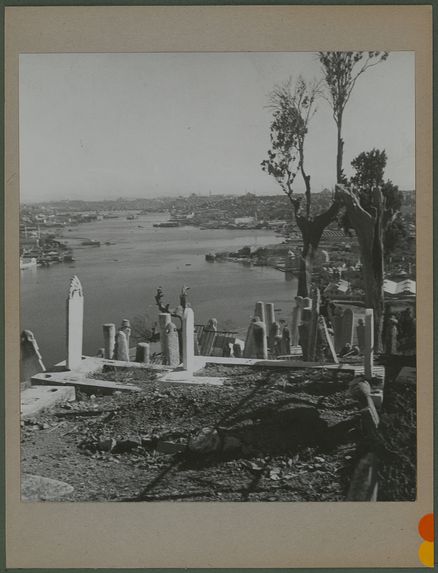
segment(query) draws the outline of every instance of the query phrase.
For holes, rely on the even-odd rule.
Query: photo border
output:
[[[319,5],[324,4],[324,7],[333,6],[334,9],[340,7],[340,8],[349,6],[352,3],[342,2],[337,2],[335,7],[333,3],[321,2],[305,2],[301,3],[301,2],[291,5],[288,3],[284,3],[271,3],[271,5],[265,8],[268,8],[266,9],[278,7],[291,8],[298,5],[312,6],[314,3]],[[9,564],[7,563],[8,568],[24,567],[28,567],[32,566],[35,567],[35,564],[30,561],[28,566],[25,562],[18,562],[18,565],[10,561]],[[410,525],[405,524],[401,524],[406,533],[406,527],[408,532],[412,537],[419,534],[415,529],[417,528],[412,529],[413,521],[408,524]],[[23,7],[38,6],[39,3],[30,2],[25,4],[23,3],[8,3],[7,6],[9,8],[15,6]],[[10,182],[8,183],[9,178],[8,175],[7,166],[5,172],[7,182],[5,192],[5,198],[6,208],[11,207],[8,203],[8,193]],[[402,544],[404,540],[399,537],[395,536],[394,540],[394,529],[392,535],[390,542],[394,543],[398,546]],[[8,249],[10,245],[10,237],[9,228],[6,224],[5,246]],[[174,6],[177,8],[183,8],[183,3],[179,2],[177,3],[166,3],[166,5],[162,4],[160,7],[164,6]],[[7,322],[3,320],[3,324],[5,324],[8,332],[8,340],[9,338],[11,329],[14,330],[14,325]],[[105,7],[105,6],[109,7],[112,3],[98,3],[94,4],[87,5],[86,9],[96,6],[101,6]],[[128,8],[135,5],[138,6],[148,6],[148,4],[143,2],[142,3],[132,2],[129,6],[125,5],[121,8]],[[239,2],[241,7],[249,8],[259,6],[260,8],[260,5],[254,3],[250,4],[245,4],[247,3]],[[7,287],[14,283],[13,277],[8,278],[8,274],[4,278],[6,286]],[[345,558],[345,554],[344,559],[340,562],[336,563],[338,567],[345,567],[344,563],[349,560]],[[198,3],[192,2],[190,7],[194,7],[198,6],[198,7],[202,8],[205,3]],[[39,567],[45,567],[60,566],[64,567],[64,565],[50,565],[37,563]],[[412,556],[412,567],[416,567],[421,566],[417,560],[414,564]],[[381,502],[380,506],[385,507],[392,505],[387,502]],[[27,557],[27,559],[31,558],[32,560],[35,556],[35,552],[31,552]],[[6,436],[11,435],[9,424],[6,429]],[[424,252],[423,248],[420,252],[421,245],[417,244],[417,253]],[[11,419],[11,413],[8,406],[8,416],[6,416],[6,420],[8,423],[8,418]],[[71,6],[77,4],[73,2],[62,4],[62,6],[67,6],[67,5]],[[257,565],[252,565],[238,564],[242,567],[254,567]],[[46,551],[50,552],[52,547],[48,544],[45,548]],[[375,554],[375,550],[376,548],[372,546],[368,549]],[[186,563],[178,563],[177,567],[187,566]],[[12,535],[19,533],[16,526],[13,531]],[[418,547],[422,540],[418,537],[416,541]],[[42,518],[44,520],[47,518],[45,509]],[[51,3],[52,6],[61,6],[61,4],[57,3]],[[413,6],[410,2],[408,6],[407,3],[403,3],[406,7],[411,7]],[[365,543],[372,543],[369,538],[365,539]],[[434,235],[434,246],[437,239],[436,232]],[[64,506],[67,504],[49,504],[50,506],[59,505]],[[232,4],[236,3],[223,3],[222,6],[226,6]],[[272,504],[271,502],[270,506],[277,507],[278,503]],[[325,502],[324,501],[324,505],[331,506],[332,504]],[[8,488],[8,497],[11,493],[11,490],[12,489]],[[76,505],[90,505],[88,504],[72,504],[76,507]],[[422,515],[416,515],[417,521]],[[8,392],[11,386],[9,383],[9,387],[5,390]],[[270,569],[257,569],[263,571],[267,571]],[[360,564],[355,564],[354,567],[360,567]],[[401,5],[402,3],[396,3],[397,7]],[[436,10],[434,10],[434,16],[436,19]],[[9,251],[7,249],[6,254],[7,259]],[[416,168],[418,172],[419,167],[417,163]],[[12,496],[16,495],[16,492],[12,492]],[[288,563],[282,566],[284,567],[288,567]],[[8,345],[7,350],[9,350],[12,348]],[[6,211],[8,214],[8,219],[9,217],[10,211]],[[429,505],[428,511],[431,511],[430,504]],[[406,565],[398,565],[401,567],[406,567]],[[433,121],[435,122],[437,121],[436,116]],[[13,214],[16,218],[16,212],[13,212]],[[9,536],[11,536],[11,530],[9,530]],[[219,544],[222,540],[219,536]],[[269,565],[277,565],[273,563],[269,563]],[[50,2],[46,2],[45,5],[47,6]],[[429,4],[425,5],[421,5],[424,6],[432,6]],[[109,505],[113,506],[113,504],[102,504],[105,505]],[[435,257],[435,253],[433,253],[434,259],[436,261]],[[5,408],[5,404],[2,404],[2,407]],[[8,503],[11,503],[11,500],[8,499]],[[437,328],[437,324],[435,322],[435,328]],[[200,502],[195,502],[197,506]],[[152,504],[147,504],[149,508]],[[12,542],[17,541],[12,538]],[[13,413],[16,417],[17,412]],[[360,8],[365,8],[365,6],[361,6]],[[436,69],[436,60],[435,62],[435,71]],[[361,569],[365,571],[370,569]],[[375,4],[370,2],[367,4]],[[94,504],[93,508],[98,504]],[[214,567],[214,563],[210,564]],[[126,565],[122,565],[122,567],[126,567]],[[179,570],[174,568],[171,570]],[[320,544],[320,539],[317,543]],[[430,258],[430,262],[432,262],[431,257]],[[133,509],[134,513],[137,511]],[[229,547],[226,546],[228,551]],[[167,567],[165,564],[162,566]],[[265,4],[264,2],[259,4]],[[393,47],[388,49],[394,49]],[[418,223],[416,227],[419,227]],[[341,505],[343,505],[347,502],[345,502]],[[295,507],[295,504],[291,507]],[[404,560],[403,563],[407,563]],[[113,4],[116,5],[115,1]],[[436,361],[435,365],[438,364]],[[73,569],[68,568],[72,571]],[[199,570],[204,570],[202,569],[196,569]],[[430,217],[430,212],[428,216]],[[9,266],[9,271],[11,268]],[[15,325],[16,330],[17,325]],[[6,381],[8,378],[6,376]],[[410,503],[409,501],[405,503]],[[149,570],[154,570],[153,568]],[[237,570],[236,568],[232,570]],[[8,261],[5,263],[8,264]],[[435,360],[438,360],[436,357]],[[10,402],[7,404],[10,405]],[[175,504],[172,506],[175,507]],[[382,538],[379,540],[382,541]],[[41,559],[41,556],[38,557]],[[378,3],[379,5],[382,3]],[[425,507],[422,509],[426,509]],[[137,543],[137,547],[139,546]],[[19,558],[23,558],[22,556]],[[436,128],[436,122],[435,124]],[[420,243],[420,241],[417,242]],[[385,3],[388,4],[390,3]],[[390,7],[392,6],[387,6]],[[436,26],[435,29],[436,31]],[[262,51],[264,50],[259,50]],[[435,295],[436,297],[436,292]],[[6,319],[7,321],[7,316]],[[43,504],[46,505],[48,504]],[[418,555],[417,558],[418,560]],[[77,570],[79,569],[74,569]],[[436,217],[436,213],[435,216]]]

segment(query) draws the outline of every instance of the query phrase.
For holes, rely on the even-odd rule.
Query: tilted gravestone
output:
[[[28,330],[24,330],[21,334],[20,341],[21,358],[20,369],[20,378],[21,382],[30,382],[33,375],[46,371],[38,346],[32,331]]]
[[[342,309],[338,307],[335,312],[333,319],[334,339],[334,345],[336,353],[340,353],[343,347],[343,314],[344,314]]]
[[[80,365],[82,358],[83,334],[83,323],[84,301],[82,286],[76,275],[71,278],[68,296],[66,303],[67,309],[67,349],[66,368],[71,371]]]
[[[217,321],[214,317],[208,321],[208,322],[204,330],[202,335],[200,352],[202,356],[210,356],[213,348],[216,336],[217,330]]]

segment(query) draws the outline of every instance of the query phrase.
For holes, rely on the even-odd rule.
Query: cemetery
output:
[[[277,321],[275,305],[258,300],[244,341],[221,329],[215,317],[203,325],[196,324],[196,312],[187,301],[187,288],[182,290],[179,307],[172,309],[162,303],[162,292],[157,292],[159,342],[139,341],[133,347],[130,320],[121,319],[120,328],[113,323],[102,324],[102,345],[92,357],[83,355],[84,293],[80,280],[75,275],[70,282],[66,304],[66,361],[47,369],[32,331],[23,331],[21,341],[22,499],[32,501],[398,501],[415,499],[416,449],[416,396],[415,355],[399,350],[395,323],[386,328],[384,352],[376,352],[373,308],[343,309],[334,315],[332,324],[327,324],[318,288],[312,288],[311,297],[296,297],[289,324]]]

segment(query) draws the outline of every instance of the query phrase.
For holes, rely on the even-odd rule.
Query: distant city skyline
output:
[[[316,53],[178,53],[128,54],[22,54],[20,59],[20,199],[24,203],[65,199],[100,200],[130,199],[165,196],[254,193],[258,195],[280,194],[281,190],[273,178],[262,171],[260,165],[268,150],[271,111],[267,106],[269,94],[275,85],[302,75],[307,79],[322,77]],[[345,112],[343,137],[345,141],[344,168],[347,175],[351,174],[351,160],[361,152],[376,148],[386,150],[388,161],[385,176],[402,189],[415,189],[415,72],[413,52],[391,52],[387,61],[372,68],[359,78]],[[306,162],[314,193],[333,186],[335,182],[336,129],[328,103],[321,99],[310,127],[306,143]],[[304,191],[300,181],[295,192]]]

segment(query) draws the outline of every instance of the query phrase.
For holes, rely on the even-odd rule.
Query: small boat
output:
[[[100,241],[88,239],[81,242],[81,245],[86,246],[91,246],[100,247],[101,244]]]

